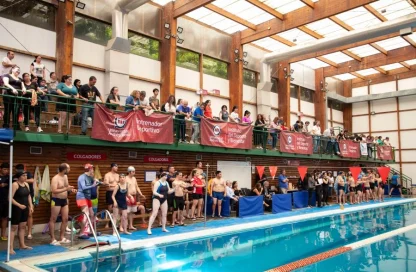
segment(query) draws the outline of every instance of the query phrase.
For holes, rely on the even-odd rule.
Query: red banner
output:
[[[312,136],[303,134],[301,133],[295,133],[286,131],[282,131],[280,134],[280,150],[281,152],[301,154],[312,154],[313,152],[313,145]]]
[[[262,178],[265,168],[265,166],[256,166],[260,179]]]
[[[392,147],[390,146],[377,146],[377,157],[382,160],[393,160]]]
[[[92,161],[97,161],[106,160],[107,158],[107,154],[103,153],[82,153],[68,152],[67,155],[67,160],[71,161],[72,160]]]
[[[172,163],[173,161],[172,157],[160,156],[144,156],[143,162],[146,163]]]
[[[390,172],[390,167],[378,167],[377,169],[380,176],[380,177],[384,183],[386,183],[388,176]]]
[[[303,180],[307,172],[308,167],[303,166],[299,166],[298,169],[298,171],[302,180]]]
[[[203,145],[223,147],[229,148],[248,149],[252,148],[252,134],[253,128],[249,125],[243,125],[235,123],[225,122],[203,118],[201,118],[201,144]]]
[[[101,105],[96,104],[94,112],[94,124],[92,129],[91,138],[108,141],[119,142],[135,142],[139,141],[153,143],[173,144],[173,116],[159,113],[155,113],[146,117],[143,111],[118,112],[114,112]]]
[[[169,115],[160,113],[154,113],[147,117],[143,111],[136,111],[136,115],[137,131],[138,141],[152,143],[173,144],[173,115]]]
[[[342,157],[351,158],[355,158],[357,159],[361,157],[360,148],[360,143],[354,142],[350,140],[341,140],[339,143],[340,152]]]
[[[274,179],[278,168],[277,166],[269,166],[269,170],[273,179]]]

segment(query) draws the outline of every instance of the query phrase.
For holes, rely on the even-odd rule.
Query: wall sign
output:
[[[166,156],[144,156],[143,162],[146,163],[172,163],[173,161],[172,157]]]
[[[67,154],[67,160],[71,161],[72,160],[91,161],[98,161],[107,160],[107,154],[105,153],[82,153],[70,152],[68,153]]]
[[[290,166],[300,166],[300,161],[298,160],[287,160],[287,165]]]

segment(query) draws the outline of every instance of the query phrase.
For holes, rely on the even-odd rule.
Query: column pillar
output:
[[[327,125],[327,98],[325,88],[325,79],[323,75],[323,68],[320,68],[315,70],[315,94],[314,98],[315,110],[315,119],[321,123],[321,130],[322,132],[326,129]]]
[[[352,132],[352,104],[345,104],[344,107],[343,114],[343,118],[344,128],[350,132]],[[343,96],[346,97],[352,97],[352,80],[348,80],[343,82]]]
[[[241,32],[236,32],[232,37],[232,42],[229,54],[230,55],[229,76],[230,100],[230,104],[229,111],[231,112],[233,106],[238,106],[238,113],[241,119],[243,112],[243,65],[242,61],[235,62],[235,58],[243,59],[243,47],[241,43]],[[237,49],[239,53],[236,55],[234,51]]]
[[[282,61],[278,63],[276,68],[278,77],[278,98],[279,114],[279,118],[282,117],[283,121],[287,123],[287,127],[291,125],[290,120],[290,76],[286,76],[284,69],[285,67],[287,73],[290,74],[290,64],[286,61]]]
[[[175,95],[176,77],[176,39],[172,37],[168,40],[163,38],[161,45],[161,49],[160,53],[161,59],[161,93],[160,95],[161,103],[166,103],[167,99],[170,95]],[[162,10],[162,20],[161,24],[162,28],[162,37],[164,37],[165,31],[164,24],[169,23],[170,25],[171,35],[176,35],[177,23],[177,19],[173,17],[174,9],[174,2],[170,2],[164,6]]]
[[[59,78],[65,75],[71,75],[72,73],[73,58],[74,36],[75,12],[75,1],[66,1],[63,3],[57,0],[58,6],[56,17],[56,64],[55,71]]]

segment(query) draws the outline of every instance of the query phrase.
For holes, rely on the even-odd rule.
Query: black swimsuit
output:
[[[160,182],[159,181],[159,186],[157,190],[157,193],[163,195],[163,198],[161,198],[158,196],[154,196],[154,198],[159,200],[161,206],[167,199],[169,189],[167,181],[165,185],[164,185]]]

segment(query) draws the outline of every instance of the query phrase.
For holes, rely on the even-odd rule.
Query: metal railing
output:
[[[108,217],[109,218],[113,228],[114,234],[115,232],[118,240],[119,247],[118,251],[120,259],[122,254],[121,243],[121,238],[117,229],[117,226],[111,214],[108,210],[105,209],[100,212],[96,213],[99,214],[106,213]],[[121,262],[121,259],[120,260]]]
[[[90,103],[99,104],[103,104],[110,108],[115,112],[124,112],[125,107],[116,104],[97,102],[99,101],[86,101],[82,99],[65,97],[57,95],[48,94],[44,96],[50,97],[47,101],[38,99],[38,105],[28,107],[27,103],[32,99],[24,97],[21,97],[22,92],[19,92],[19,96],[7,95],[0,95],[0,98],[7,99],[8,97],[11,102],[3,101],[3,103],[13,103],[13,105],[8,105],[8,107],[12,106],[14,114],[13,119],[15,130],[17,125],[20,129],[20,125],[17,119],[19,110],[21,108],[25,111],[33,111],[33,109],[42,107],[41,103],[61,105],[65,107],[66,113],[71,113],[71,108],[76,107],[76,112],[80,112],[82,108],[94,109],[94,105]],[[275,147],[277,152],[284,153],[279,150],[280,142],[280,131],[268,128],[259,128],[258,126],[254,126],[253,131],[253,138],[252,149],[261,149],[265,152],[273,149],[272,143],[275,137]],[[192,119],[186,119],[184,115],[176,114],[174,120],[174,133],[175,131],[174,141],[176,145],[184,138],[188,141],[192,137],[193,131],[193,124],[197,122]],[[326,154],[331,155],[336,155],[339,150],[338,142],[334,140],[334,138],[327,137],[320,135],[322,136],[314,136],[313,145],[314,155],[322,155]],[[373,145],[370,149],[372,156],[361,157],[360,160],[377,159],[376,145]],[[57,101],[53,101],[57,98],[72,99],[77,103],[73,104]],[[66,125],[68,133],[69,118],[66,118],[65,122],[61,123],[62,127]],[[39,122],[46,128],[48,123],[43,122]],[[26,118],[30,116],[30,112],[25,114]],[[157,113],[169,114],[173,113],[159,112]],[[392,152],[394,162],[394,146]],[[26,103],[26,107],[21,105]],[[65,137],[70,137],[67,133]],[[0,87],[0,89],[5,89],[4,87]],[[301,132],[292,132],[295,133],[303,133]],[[114,107],[118,108],[114,110]],[[188,136],[185,138],[185,134]]]
[[[389,180],[391,180],[392,176],[396,173],[399,177],[401,181],[403,187],[406,188],[406,195],[410,195],[411,193],[412,188],[413,184],[412,182],[412,178],[402,173],[398,170],[391,167],[390,166]],[[389,189],[390,191],[390,187],[389,185]]]

